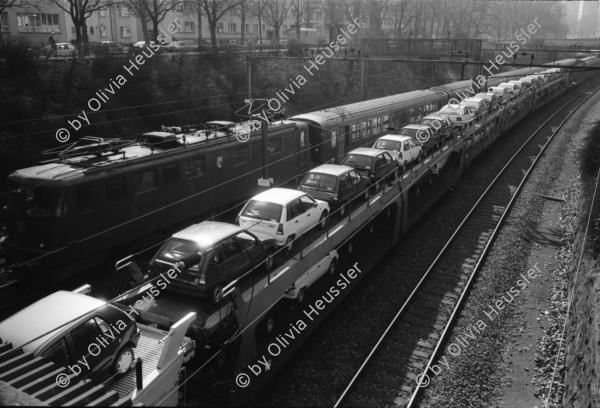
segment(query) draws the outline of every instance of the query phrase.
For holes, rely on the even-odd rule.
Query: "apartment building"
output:
[[[19,6],[5,9],[0,15],[0,21],[2,36],[5,41],[13,41],[22,38],[34,44],[40,44],[46,42],[51,35],[54,35],[57,42],[64,42],[68,41],[67,36],[66,20],[64,11],[55,6],[50,6],[41,11],[32,7]]]

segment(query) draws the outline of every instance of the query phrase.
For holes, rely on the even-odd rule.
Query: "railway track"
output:
[[[600,89],[591,90],[591,86],[564,104],[529,137],[496,176],[457,228],[384,331],[336,402],[335,407],[343,405],[358,406],[392,406],[411,407],[416,406],[422,387],[427,385],[431,373],[430,368],[434,363],[438,353],[451,333],[454,320],[460,315],[459,311],[501,225],[532,171],[557,132],[576,111]]]

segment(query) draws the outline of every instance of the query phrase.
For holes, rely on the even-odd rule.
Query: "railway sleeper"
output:
[[[372,367],[373,370],[380,371],[384,371],[399,377],[407,378],[413,380],[417,377],[418,374],[416,374],[408,369],[407,369],[406,365],[399,367],[389,365],[385,365],[382,363],[378,363]],[[425,365],[420,364],[423,368]],[[418,370],[422,371],[422,368]]]
[[[399,396],[395,396],[378,391],[373,390],[363,387],[358,387],[357,392],[366,396],[372,397],[374,398],[392,403],[396,405],[406,405],[406,399]],[[364,406],[364,404],[360,406]]]
[[[434,346],[435,345],[427,341],[422,340],[419,338],[408,338],[406,336],[402,337],[399,337],[392,340],[398,343],[405,343],[411,345],[416,345],[425,349],[433,349]]]
[[[428,288],[426,292],[427,295],[439,295],[437,296],[442,297],[446,296],[452,298],[459,298],[457,297],[461,294],[459,293],[457,294],[455,290],[445,290],[445,291],[442,289],[438,290],[438,288],[433,287],[435,288]]]
[[[414,350],[408,343],[395,343],[393,344],[388,344],[387,347],[391,352],[398,353],[402,353],[409,356],[413,358],[420,358],[427,359],[430,357],[430,353],[418,350]]]
[[[402,392],[410,393],[414,387],[410,387],[404,384],[400,384],[396,381],[388,379],[375,375],[366,375],[365,378],[368,381],[373,384],[380,385],[385,387],[390,388],[399,393]]]
[[[431,333],[430,331],[426,330],[420,330],[421,326],[412,326],[407,324],[403,324],[399,326],[399,330],[404,333],[408,333],[412,334],[421,338],[427,337],[433,341],[437,341],[439,340],[439,336],[435,333]]]
[[[454,309],[454,306],[449,306],[444,303],[442,303],[439,299],[437,301],[437,305],[432,307],[430,303],[416,302],[413,306],[414,308],[418,308],[424,310],[432,312],[430,313],[435,313],[442,312],[447,314],[451,314]]]
[[[413,306],[407,313],[422,317],[426,321],[436,321],[440,319],[446,320],[449,316],[448,312],[441,310],[432,308],[426,311],[421,310]],[[432,313],[435,311],[437,314]]]

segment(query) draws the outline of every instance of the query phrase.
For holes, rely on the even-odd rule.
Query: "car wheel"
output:
[[[267,253],[267,256],[265,260],[265,268],[267,272],[272,270],[274,263],[274,252],[275,251],[271,250]]]
[[[335,272],[336,268],[337,260],[334,258],[331,262],[328,269],[328,271],[332,276]]]
[[[215,303],[217,303],[221,301],[223,297],[222,285],[216,285],[212,292],[212,298]]]
[[[290,235],[287,240],[286,243],[286,250],[288,253],[292,251],[294,244],[294,235]]]
[[[300,289],[297,295],[297,302],[299,303],[303,303],[305,295],[305,289],[304,287]]]
[[[134,360],[134,353],[133,349],[129,346],[125,346],[120,350],[115,357],[113,365],[113,372],[120,376],[125,374],[129,371]]]
[[[321,229],[325,229],[327,225],[327,217],[328,213],[326,210],[322,212],[319,222],[319,225]]]

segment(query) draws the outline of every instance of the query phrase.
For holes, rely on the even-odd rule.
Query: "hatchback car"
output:
[[[340,208],[339,212],[342,217],[345,214],[347,202],[362,194],[367,200],[369,196],[369,180],[360,174],[354,169],[348,166],[329,164],[323,164],[309,171],[299,185],[298,189],[310,194],[312,197],[326,201],[333,208]]]
[[[382,180],[386,178],[390,181],[397,179],[399,166],[396,160],[394,160],[390,153],[384,150],[369,148],[359,148],[349,152],[341,164],[355,168],[362,175],[369,178],[371,185],[375,185],[375,192],[379,190]]]
[[[472,108],[476,119],[480,119],[484,113],[488,111],[488,106],[486,101],[482,98],[474,97],[476,96],[467,98],[460,102],[461,106],[466,106]]]
[[[322,228],[326,227],[327,219],[330,209],[329,204],[325,201],[315,199],[303,191],[281,188],[272,188],[255,196],[247,202],[237,217],[237,221],[241,227],[253,232],[264,234],[276,239],[279,246],[285,246],[288,251],[292,251],[294,240],[307,231],[318,225]]]
[[[409,136],[393,135],[386,135],[381,137],[374,143],[373,148],[378,149],[382,149],[388,151],[393,158],[402,166],[405,166],[410,163],[417,160],[421,157],[422,147]]]
[[[487,92],[494,93],[500,97],[502,102],[506,102],[513,96],[512,92],[513,91],[506,88],[496,87],[489,87]]]
[[[499,106],[501,102],[501,100],[500,96],[494,93],[490,92],[486,93],[479,93],[474,96],[476,98],[484,99],[487,103],[489,107],[490,111],[495,111]]]
[[[473,120],[475,116],[473,109],[471,107],[458,105],[446,105],[437,113],[446,117],[456,126],[463,126],[464,124]]]
[[[454,127],[451,121],[446,117],[442,115],[431,114],[421,119],[420,124],[427,125],[431,126],[434,129],[443,137],[451,136],[454,130]]]
[[[432,145],[436,144],[440,137],[438,133],[434,127],[429,125],[423,124],[412,124],[403,127],[400,131],[400,135],[412,137],[411,138],[418,144],[422,145],[423,149],[429,149]]]
[[[276,248],[276,240],[262,234],[245,231],[237,225],[219,222],[204,221],[176,233],[163,244],[150,263],[154,274],[165,273],[173,266],[177,266],[181,273],[177,275],[170,290],[205,297],[210,296],[215,303],[221,300],[223,287],[232,281],[264,263],[264,268],[269,271],[273,265],[273,254]],[[188,268],[183,268],[177,264],[187,258],[195,256],[193,265]]]
[[[73,45],[69,43],[57,43],[57,56],[60,57],[73,57],[77,56],[77,50],[74,45]]]
[[[502,83],[498,85],[498,87],[503,88],[505,88],[510,92],[508,93],[512,92],[512,95],[516,96],[519,95],[521,88],[520,90],[520,85],[512,83]]]
[[[14,347],[20,347],[38,357],[44,357],[59,365],[70,368],[67,374],[75,374],[78,381],[89,377],[96,378],[107,371],[122,375],[128,372],[134,360],[134,349],[137,345],[140,334],[137,323],[122,310],[107,302],[76,292],[58,291],[36,302],[0,323],[0,337],[3,341],[12,343]]]

